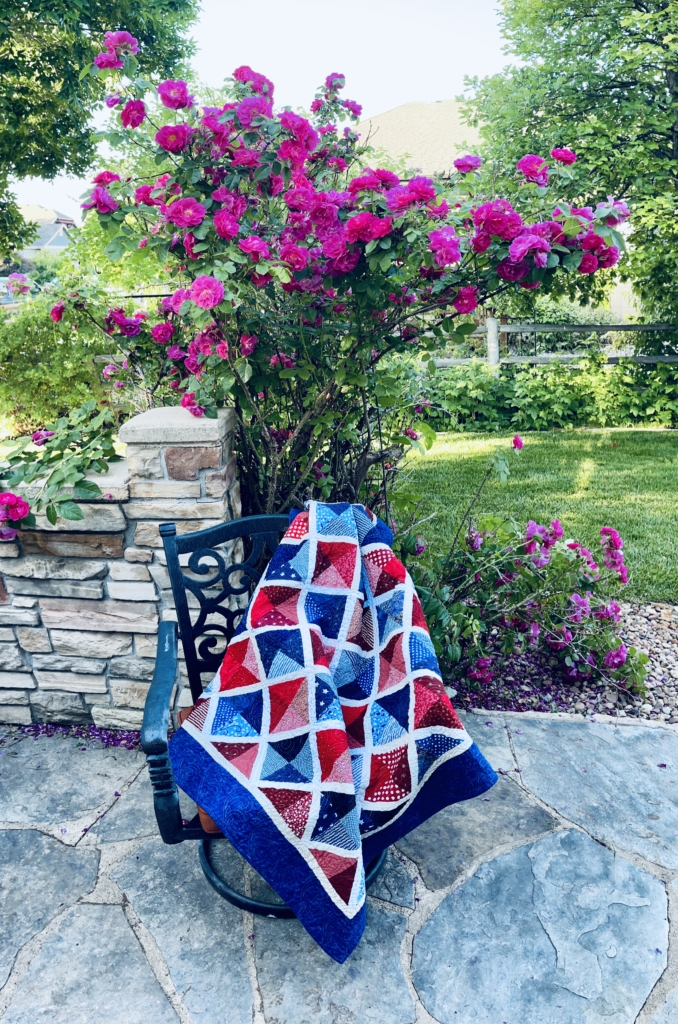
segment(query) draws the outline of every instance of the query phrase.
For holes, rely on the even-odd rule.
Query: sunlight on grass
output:
[[[676,541],[678,526],[678,431],[609,429],[544,432],[524,435],[525,448],[519,456],[510,458],[512,476],[503,489],[494,479],[487,485],[476,511],[506,515],[524,523],[531,518],[543,523],[559,517],[566,535],[598,551],[600,526],[609,525],[619,530],[625,541],[631,580],[624,593],[625,599],[678,602],[678,557]],[[451,544],[457,524],[482,478],[487,459],[497,446],[510,450],[510,436],[441,434],[429,454],[410,458],[402,486],[423,496],[421,516],[435,514],[434,520],[424,528],[433,549],[441,553]]]

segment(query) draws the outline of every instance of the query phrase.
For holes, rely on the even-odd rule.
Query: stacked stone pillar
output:
[[[33,530],[22,531],[15,542],[0,544],[0,722],[26,725],[32,722],[93,723],[100,727],[138,729],[155,659],[158,623],[176,616],[158,526],[162,521],[176,521],[178,533],[193,532],[241,515],[233,440],[233,410],[221,410],[217,419],[196,418],[180,407],[152,409],[126,422],[119,433],[127,455],[104,476],[92,476],[102,489],[102,499],[81,504],[85,519],[76,521],[59,520],[54,528],[41,516]],[[177,678],[176,707],[191,702],[182,671]]]

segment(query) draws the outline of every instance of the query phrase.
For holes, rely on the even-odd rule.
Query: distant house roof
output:
[[[479,140],[478,130],[462,123],[459,103],[453,99],[434,102],[411,102],[365,120],[358,125],[362,143],[369,137],[370,144],[385,151],[394,158],[409,156],[407,163],[413,169],[418,169],[428,174],[449,172],[455,159],[477,147]]]
[[[75,227],[76,222],[71,216],[61,213],[53,209],[42,207],[36,204],[26,204],[19,207],[24,220],[37,222],[38,226],[37,236],[31,244],[21,251],[21,256],[25,259],[30,259],[40,251],[61,252],[69,244],[68,229]]]

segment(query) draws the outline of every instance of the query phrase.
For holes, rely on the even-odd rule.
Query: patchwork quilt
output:
[[[394,842],[446,805],[481,794],[494,784],[497,777],[459,721],[445,691],[422,609],[409,574],[391,550],[393,535],[383,522],[361,505],[308,503],[304,512],[292,513],[290,526],[272,558],[227,649],[221,668],[171,742],[170,753],[177,784],[212,817],[235,847],[290,906],[311,935],[332,958],[343,963],[359,942],[365,923],[365,866]]]

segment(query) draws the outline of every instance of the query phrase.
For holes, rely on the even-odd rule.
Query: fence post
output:
[[[499,365],[499,341],[498,328],[499,324],[497,319],[493,317],[486,318],[487,340],[487,357],[488,365],[495,367]]]

